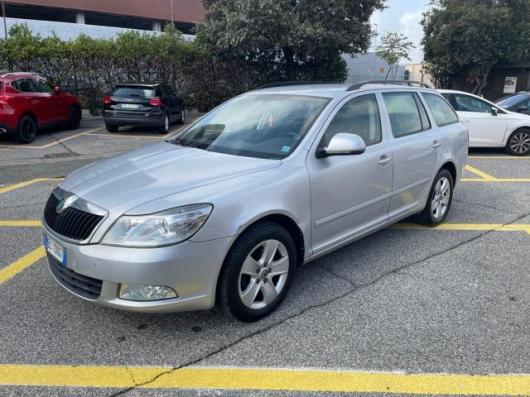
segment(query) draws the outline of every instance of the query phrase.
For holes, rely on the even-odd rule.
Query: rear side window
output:
[[[418,133],[429,128],[429,125],[424,125],[424,123],[428,122],[428,118],[422,117],[420,110],[424,107],[413,92],[397,92],[395,93],[384,93],[383,95],[390,120],[393,136],[398,138]]]
[[[22,79],[11,82],[11,86],[13,87],[17,90],[21,92],[37,92],[36,88],[32,79]]]
[[[382,133],[380,115],[378,104],[375,95],[371,94],[355,98],[346,103],[335,116],[325,132],[321,146],[327,146],[333,136],[339,133],[345,133],[356,134],[363,138],[367,146],[373,145],[382,141]]]
[[[455,112],[451,107],[444,99],[437,95],[433,94],[423,93],[425,100],[430,108],[436,124],[440,127],[458,122],[458,117]]]
[[[112,93],[113,96],[124,97],[145,97],[150,98],[155,97],[155,89],[151,87],[133,86],[117,86]]]

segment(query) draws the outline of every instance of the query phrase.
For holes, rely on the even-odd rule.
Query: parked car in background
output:
[[[181,124],[185,122],[185,106],[183,101],[168,84],[162,83],[129,83],[116,85],[111,94],[104,97],[103,102],[104,111],[103,115],[106,127],[109,132],[116,132],[122,126],[137,126],[154,127],[158,129],[160,133],[167,134],[169,131],[171,123],[175,122]]]
[[[524,156],[530,154],[530,116],[510,111],[481,97],[465,92],[450,90],[439,90],[457,112],[462,122],[468,127],[470,139],[469,147],[481,147],[504,148],[510,154],[516,156]]]
[[[0,75],[0,133],[9,133],[14,135],[16,140],[21,143],[30,143],[34,140],[39,129],[52,126],[66,126],[71,129],[79,128],[82,116],[80,103],[77,97],[62,90],[60,86],[52,86],[42,77],[36,74],[28,73],[6,73]]]
[[[43,219],[44,237],[51,273],[66,290],[89,301],[116,308],[141,312],[164,312],[206,309],[218,304],[240,320],[255,321],[271,313],[285,297],[297,267],[396,222],[415,214],[420,222],[433,226],[444,221],[450,210],[454,187],[460,177],[467,158],[468,132],[443,96],[430,89],[393,85],[371,84],[348,85],[321,84],[271,87],[241,95],[216,108],[172,139],[92,164],[69,175],[51,195],[46,205]]]
[[[519,92],[519,93],[506,97],[500,99],[496,104],[504,109],[514,112],[530,115],[530,92]]]

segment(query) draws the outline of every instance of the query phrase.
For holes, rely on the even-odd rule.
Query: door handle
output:
[[[384,155],[381,156],[378,162],[379,165],[386,166],[392,159],[393,158],[389,155],[384,154]]]
[[[435,140],[432,145],[432,148],[436,149],[440,147],[441,147],[442,144],[437,140]]]

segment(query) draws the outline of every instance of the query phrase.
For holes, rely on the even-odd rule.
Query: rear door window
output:
[[[37,92],[37,90],[32,79],[20,79],[12,82],[11,85],[13,87],[19,91],[21,92],[28,93]]]
[[[420,109],[426,110],[413,92],[392,92],[390,93],[384,93],[383,96],[390,120],[393,136],[399,138],[418,133],[430,128],[430,124],[426,115],[422,115]]]
[[[150,98],[155,97],[155,90],[153,87],[131,86],[119,86],[114,89],[112,96],[123,97],[143,97]]]
[[[455,112],[447,102],[440,96],[435,94],[423,93],[423,96],[427,104],[430,108],[436,124],[440,127],[458,122],[458,117]]]

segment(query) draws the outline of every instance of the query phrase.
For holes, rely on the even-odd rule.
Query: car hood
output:
[[[110,211],[124,213],[138,206],[160,198],[230,178],[246,175],[281,165],[281,160],[257,159],[210,152],[193,148],[188,148],[164,142],[148,146],[108,159],[100,161],[82,168],[69,175],[61,185],[64,190],[69,191],[86,200]],[[202,202],[208,202],[208,197],[204,197]]]

